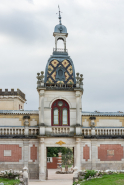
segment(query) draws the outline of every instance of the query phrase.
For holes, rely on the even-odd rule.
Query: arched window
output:
[[[70,114],[69,113],[69,106],[68,104],[65,100],[61,100],[60,99],[56,100],[54,103],[53,101],[51,112],[51,120],[52,126],[66,126],[70,125],[70,122],[69,118]]]
[[[67,125],[68,123],[68,113],[67,108],[64,108],[62,111],[62,123],[63,125]]]
[[[54,108],[53,115],[53,121],[54,125],[58,125],[59,121],[59,116],[58,111],[59,113],[58,108]]]

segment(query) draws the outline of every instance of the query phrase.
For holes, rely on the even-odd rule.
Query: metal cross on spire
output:
[[[62,11],[61,13],[60,8],[58,4],[59,14],[59,18],[58,16],[59,20],[59,24],[61,25],[62,24],[61,21],[61,15]]]

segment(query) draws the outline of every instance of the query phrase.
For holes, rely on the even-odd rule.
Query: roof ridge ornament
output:
[[[60,8],[58,4],[58,8],[59,12],[55,14],[59,14],[58,20],[59,18],[59,24],[62,25],[61,20],[61,15],[62,11],[61,13]]]

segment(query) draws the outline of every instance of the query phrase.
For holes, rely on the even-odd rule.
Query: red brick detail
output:
[[[52,157],[52,162],[47,162],[47,169],[57,169],[58,157]]]
[[[121,160],[123,157],[123,146],[122,148],[121,144],[101,144],[99,148],[98,146],[98,159],[100,159],[100,161],[121,161]]]
[[[34,144],[33,147],[30,148],[30,158],[34,163],[36,159],[37,161],[37,146],[36,148]]]
[[[88,145],[85,145],[83,148],[83,159],[85,159],[85,161],[89,161],[87,160],[90,159],[90,147],[89,149]]]
[[[11,145],[5,144],[0,144],[0,162],[20,162],[18,161],[22,159],[22,147],[19,147],[19,145],[15,145],[14,143],[14,145],[10,144]],[[4,150],[11,150],[11,156],[4,156]]]

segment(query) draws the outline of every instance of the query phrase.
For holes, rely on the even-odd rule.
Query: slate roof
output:
[[[100,112],[96,111],[92,112],[82,111],[82,116],[124,116],[124,112],[119,112],[121,111],[115,112]]]
[[[23,114],[21,115],[26,114],[39,114],[39,111],[37,110],[0,110],[0,114]]]

